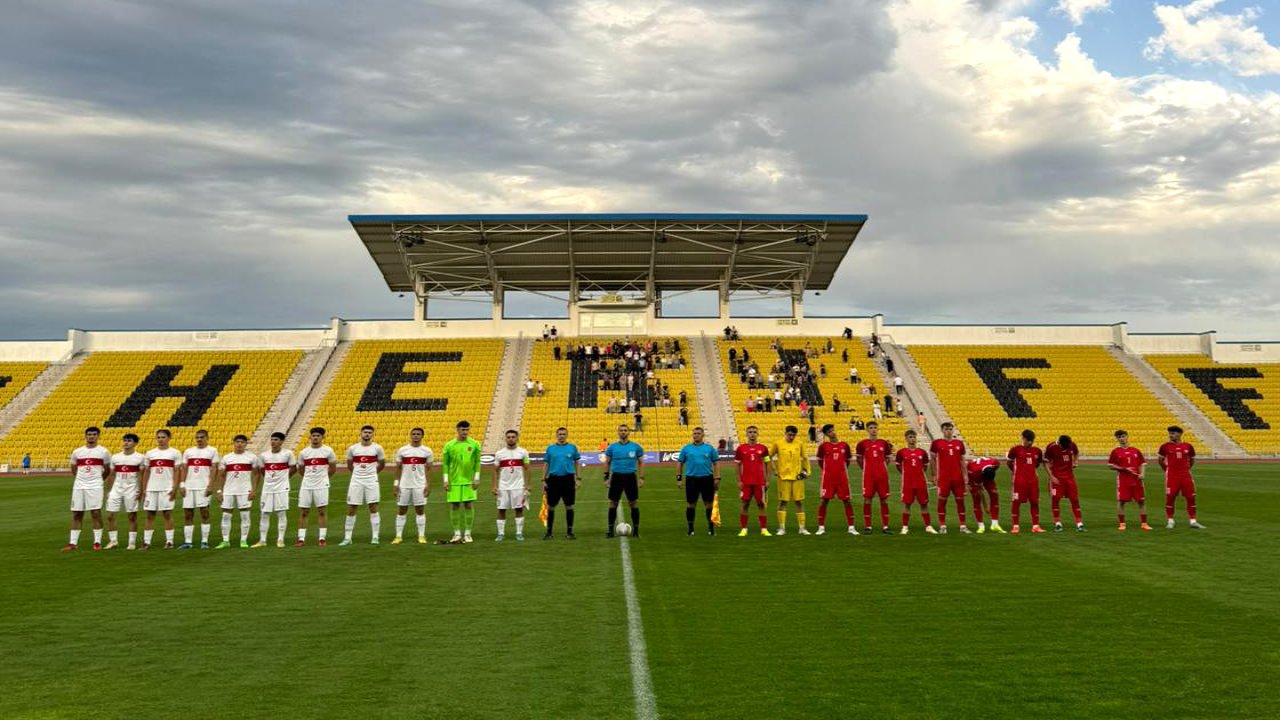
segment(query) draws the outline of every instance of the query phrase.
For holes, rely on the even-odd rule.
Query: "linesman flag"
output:
[[[711,521],[717,527],[721,525],[720,505],[718,491],[714,495],[713,501]]]
[[[547,516],[548,512],[547,505],[547,498],[545,490],[543,491],[542,498],[538,518],[544,528],[547,526]]]

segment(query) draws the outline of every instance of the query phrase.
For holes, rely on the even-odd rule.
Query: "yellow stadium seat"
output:
[[[15,362],[13,363],[0,363],[0,410],[4,407],[48,367],[48,363],[38,362]]]
[[[1202,411],[1206,416],[1250,454],[1280,454],[1280,364],[1228,364],[1216,363],[1206,355],[1149,355],[1144,358],[1167,380]]]

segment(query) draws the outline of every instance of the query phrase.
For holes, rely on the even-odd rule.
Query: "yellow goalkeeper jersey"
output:
[[[810,472],[810,463],[805,442],[798,440],[792,442],[782,441],[777,442],[773,445],[771,454],[776,458],[777,464],[775,468],[779,478],[786,480],[794,480],[802,470],[806,474]]]

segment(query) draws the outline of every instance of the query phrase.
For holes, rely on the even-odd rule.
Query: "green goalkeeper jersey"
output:
[[[481,462],[481,444],[471,437],[461,442],[455,438],[445,444],[443,450],[443,477],[452,484],[471,484],[480,470]]]

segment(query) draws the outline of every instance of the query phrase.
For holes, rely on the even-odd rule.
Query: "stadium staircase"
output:
[[[941,402],[923,374],[915,360],[906,349],[893,343],[891,338],[881,337],[881,347],[883,356],[893,361],[897,374],[904,380],[904,393],[908,397],[912,416],[923,411],[926,418],[926,430],[930,438],[941,438],[941,423],[949,419]]]
[[[704,433],[709,442],[716,443],[722,438],[730,439],[738,437],[723,369],[719,360],[715,338],[704,335],[686,338],[690,352],[690,364],[693,369],[695,389],[701,410]]]
[[[918,429],[916,418],[925,407],[922,403],[917,403],[915,399],[919,391],[913,392],[913,384],[898,361],[888,353],[886,339],[880,338],[881,351],[874,360],[866,357],[864,352],[862,358],[872,363],[878,373],[886,392],[902,399],[903,411],[903,419],[907,426]],[[924,445],[933,438],[940,437],[940,421],[933,419],[934,425],[930,425],[931,413],[926,412],[926,423],[924,433],[918,440],[920,444]],[[893,380],[895,375],[903,379],[903,392],[901,396],[897,396]],[[891,438],[896,447],[901,447],[906,441],[901,437]],[[894,372],[889,372],[886,359],[891,360],[894,366]],[[865,348],[867,338],[858,338]]]
[[[317,376],[311,380],[309,386],[304,380],[299,389],[299,407],[293,411],[293,417],[286,432],[286,447],[299,447],[305,440],[304,434],[309,428],[319,406],[351,349],[352,342],[339,342],[329,350],[323,362],[318,364],[319,368]]]
[[[253,433],[250,440],[250,449],[264,449],[268,447],[271,433],[278,431],[287,431],[307,397],[311,388],[333,351],[333,347],[329,346],[305,352],[301,361],[296,366],[265,416]]]
[[[1246,450],[1232,439],[1192,402],[1168,381],[1142,357],[1131,354],[1120,348],[1112,346],[1107,351],[1114,357],[1173,414],[1179,419],[1180,423],[1197,436],[1207,445],[1214,456],[1228,458],[1246,456]]]
[[[0,410],[0,440],[11,431],[35,408],[70,374],[89,356],[85,353],[81,353],[65,360],[48,364],[42,372],[33,379]],[[0,463],[9,462],[8,458],[0,457]]]
[[[512,428],[520,428],[526,397],[524,383],[529,377],[535,343],[534,338],[522,336],[505,341],[502,361],[494,391],[487,423],[488,430],[483,440],[482,451],[486,453],[497,452],[505,443],[505,431]],[[543,439],[530,439],[531,445],[538,445]]]

